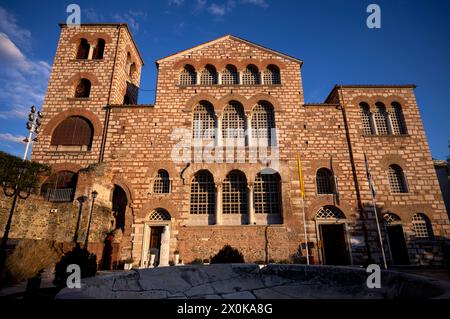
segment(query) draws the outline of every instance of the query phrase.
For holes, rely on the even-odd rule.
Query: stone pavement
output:
[[[61,299],[95,298],[106,299],[139,299],[143,298],[152,299],[292,299],[371,298],[381,299],[386,298],[450,298],[450,283],[432,278],[384,270],[381,274],[381,289],[369,289],[366,284],[368,274],[365,269],[353,267],[314,266],[298,265],[269,265],[260,269],[259,265],[239,264],[214,264],[216,265],[171,267],[151,269],[141,269],[83,279],[81,289],[64,289],[55,297]]]

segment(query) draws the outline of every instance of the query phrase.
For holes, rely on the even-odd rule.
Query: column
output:
[[[160,267],[165,266],[169,266],[169,262],[170,244],[170,226],[166,225],[161,236],[160,257],[159,261],[159,265]]]
[[[216,144],[217,146],[222,147],[223,145],[222,126],[222,114],[218,113],[217,114],[217,129]]]
[[[250,225],[252,225],[256,224],[255,214],[254,207],[254,185],[253,183],[249,183],[248,186],[248,220]]]
[[[140,267],[142,268],[146,268],[147,264],[147,257],[148,259],[147,250],[148,250],[147,247],[148,227],[149,229],[148,225],[144,224],[143,227],[143,235],[141,253],[141,260]]]
[[[90,45],[89,53],[88,55],[88,59],[91,60],[93,59],[93,54],[95,49],[95,45]]]
[[[246,120],[247,138],[247,145],[249,148],[253,145],[252,128],[251,124],[252,112],[250,111],[248,112],[246,112]]]
[[[218,182],[215,184],[216,188],[215,198],[216,216],[216,225],[221,225],[222,223],[222,183],[220,182]]]

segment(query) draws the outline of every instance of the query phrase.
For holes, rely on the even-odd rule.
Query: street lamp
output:
[[[2,186],[4,194],[8,197],[13,197],[13,200],[7,222],[2,239],[0,249],[0,283],[1,281],[6,261],[6,247],[11,226],[13,214],[14,213],[18,198],[26,200],[31,195],[33,188],[28,186],[24,188],[21,183],[23,177],[26,172],[26,168],[20,168],[18,176],[16,180],[14,181],[7,180],[3,181]]]
[[[26,160],[30,146],[32,141],[38,141],[38,137],[37,137],[40,132],[41,120],[43,116],[42,112],[38,111],[36,111],[36,107],[33,105],[30,110],[26,127],[29,132],[29,133],[28,137],[24,139],[24,142],[27,143],[24,155],[23,160]]]
[[[79,201],[80,205],[79,214],[78,212],[77,222],[73,239],[74,243],[77,244],[78,240],[78,235],[79,227],[81,216],[83,210],[83,206],[84,202],[88,199],[88,197],[83,195],[76,199]]]
[[[88,226],[85,241],[85,247],[84,247],[87,251],[88,247],[88,242],[90,230],[92,216],[94,205],[95,200],[98,194],[97,191],[94,190],[91,194],[92,196],[92,200],[90,212],[88,222]]]

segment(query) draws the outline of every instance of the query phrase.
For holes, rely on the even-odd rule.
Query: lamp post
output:
[[[19,173],[17,178],[14,182],[7,180],[3,181],[2,186],[4,194],[8,197],[12,197],[13,201],[11,206],[9,215],[4,232],[1,243],[0,250],[0,283],[1,281],[6,261],[6,247],[11,227],[12,219],[14,213],[18,198],[25,199],[29,197],[32,192],[32,187],[27,187],[24,189],[22,189],[21,181],[23,177],[26,172],[26,168],[19,168]]]
[[[80,221],[83,209],[83,205],[84,203],[88,198],[88,197],[83,195],[76,199],[79,201],[80,205],[79,214],[78,212],[77,222],[73,239],[74,243],[77,244],[78,240],[78,234]]]
[[[39,111],[36,111],[36,107],[33,105],[30,110],[28,121],[26,125],[27,128],[29,133],[28,137],[24,139],[25,144],[26,142],[26,147],[25,152],[23,157],[23,161],[27,159],[29,149],[32,142],[33,141],[38,141],[38,137],[36,136],[40,133],[41,119],[43,118],[43,114]]]
[[[97,191],[94,190],[91,194],[92,196],[92,200],[90,212],[88,222],[88,226],[85,241],[85,247],[84,247],[87,251],[88,247],[88,242],[90,230],[92,216],[95,200],[98,194]]]

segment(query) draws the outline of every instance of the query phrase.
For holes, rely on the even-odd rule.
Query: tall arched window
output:
[[[254,108],[252,114],[251,122],[252,130],[252,138],[256,140],[261,144],[261,143],[269,145],[276,144],[271,142],[272,138],[272,131],[275,127],[275,121],[273,109],[272,105],[270,103],[261,101]]]
[[[377,131],[378,135],[388,135],[389,133],[388,116],[384,104],[380,103],[376,103],[376,111],[374,114],[376,126]]]
[[[247,214],[247,181],[245,176],[242,172],[238,171],[233,171],[228,174],[223,182],[222,204],[223,206],[223,214]]]
[[[269,65],[265,71],[264,70],[263,81],[265,85],[272,85],[281,84],[281,82],[280,71],[278,67],[274,65]]]
[[[103,59],[104,52],[105,46],[105,40],[104,40],[100,38],[100,39],[97,40],[97,43],[94,50],[93,55],[93,59]]]
[[[279,173],[269,174],[258,173],[255,180],[254,189],[254,205],[255,213],[264,214],[281,214],[281,179]]]
[[[196,81],[197,76],[196,72],[193,66],[189,65],[186,65],[180,74],[180,85],[185,86],[191,85],[195,85],[197,80]]]
[[[343,212],[338,208],[337,207],[328,205],[328,206],[321,207],[316,214],[315,218],[318,219],[344,219],[346,218]]]
[[[370,109],[368,104],[364,102],[363,102],[359,104],[360,108],[360,113],[362,125],[363,134],[366,135],[372,135],[374,134],[374,130],[371,116]]]
[[[243,107],[239,102],[232,101],[225,107],[223,112],[222,127],[222,134],[224,139],[240,139],[242,142],[245,138],[246,121]]]
[[[60,171],[50,176],[41,187],[41,196],[44,196],[48,201],[53,202],[69,202],[73,200],[73,196],[75,192],[77,181],[77,174],[73,172],[67,171]]]
[[[84,78],[79,81],[75,91],[75,97],[78,98],[86,98],[90,96],[91,86],[91,82],[87,79]]]
[[[93,128],[91,123],[86,119],[82,117],[78,116],[73,116],[66,119],[59,124],[54,131],[52,137],[51,144],[56,150],[77,151],[85,151],[90,150],[92,144],[93,134]]]
[[[200,78],[200,84],[205,85],[214,85],[218,83],[218,75],[216,70],[214,66],[210,65],[206,65],[204,69],[202,70]]]
[[[433,235],[432,230],[431,223],[429,219],[426,215],[421,213],[418,213],[413,216],[412,221],[413,230],[416,238],[424,239],[428,239],[432,238]]]
[[[132,79],[133,78],[137,70],[136,64],[134,63],[135,62],[131,63],[129,71],[129,75]]]
[[[233,65],[227,65],[225,69],[223,70],[221,79],[222,79],[221,83],[225,85],[235,85],[239,84],[239,77],[238,72],[235,66]]]
[[[405,175],[401,167],[397,165],[390,165],[388,174],[389,180],[390,191],[393,193],[406,193],[408,192],[406,180]]]
[[[324,168],[322,168],[317,171],[316,175],[316,179],[317,193],[320,194],[334,194],[335,190],[334,183],[334,178],[332,173],[330,169]]]
[[[165,170],[159,170],[153,182],[153,193],[156,194],[166,194],[170,193],[171,184],[168,172]]]
[[[190,209],[190,214],[215,214],[215,186],[214,182],[213,177],[210,172],[206,171],[199,171],[194,177],[191,184]]]
[[[78,48],[77,53],[76,59],[88,59],[89,55],[90,47],[90,45],[86,39],[82,38],[80,41]]]
[[[401,105],[396,102],[394,102],[390,105],[392,106],[391,119],[393,134],[396,135],[400,135],[407,134],[407,132]]]
[[[242,74],[242,84],[247,85],[253,85],[260,84],[260,77],[258,68],[254,65],[248,65]]]
[[[131,55],[130,52],[127,52],[126,60],[125,65],[125,71],[127,75],[130,75],[130,69],[133,62],[132,61]]]
[[[208,102],[202,101],[194,108],[193,113],[193,139],[215,139],[216,118],[214,112],[213,106]]]

